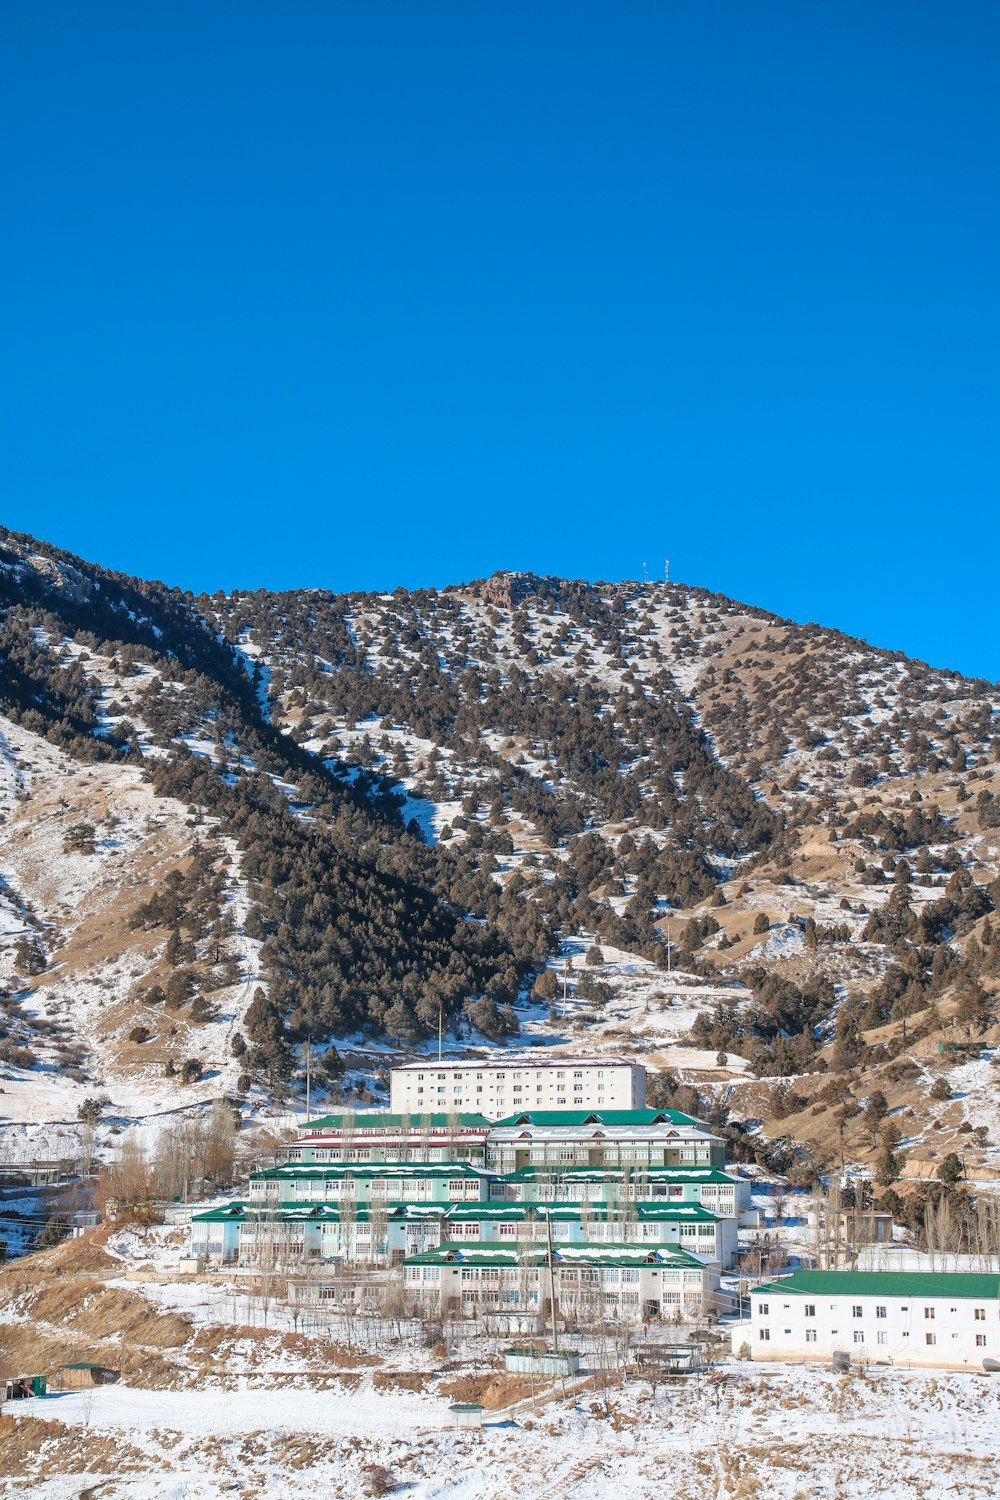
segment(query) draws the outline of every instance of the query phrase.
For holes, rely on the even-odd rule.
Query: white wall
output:
[[[498,1065],[440,1066],[431,1061],[426,1066],[392,1069],[389,1106],[393,1112],[479,1112],[495,1120],[523,1109],[633,1109],[645,1107],[645,1070],[639,1064],[581,1063],[566,1058],[564,1067],[554,1063],[540,1066],[524,1062]]]
[[[1000,1300],[947,1297],[870,1295],[858,1293],[846,1295],[787,1293],[751,1293],[750,1346],[752,1359],[828,1359],[834,1351],[844,1351],[853,1358],[907,1365],[982,1368],[983,1359],[1000,1360]]]

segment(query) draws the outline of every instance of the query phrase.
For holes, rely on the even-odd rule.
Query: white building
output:
[[[675,1110],[615,1110],[589,1111],[562,1110],[525,1112],[500,1121],[491,1127],[486,1142],[485,1161],[489,1169],[510,1174],[526,1166],[570,1167],[574,1166],[627,1167],[638,1173],[644,1168],[687,1165],[722,1168],[725,1162],[724,1143],[706,1124]]]
[[[533,1204],[523,1203],[453,1204],[441,1210],[441,1241],[510,1245],[537,1243],[550,1221],[553,1244],[561,1247],[577,1244],[632,1244],[638,1252],[661,1244],[682,1249],[702,1261],[729,1269],[738,1249],[736,1220],[715,1215],[695,1204],[665,1205],[637,1204]]]
[[[748,1179],[711,1167],[590,1167],[569,1166],[565,1168],[529,1165],[506,1175],[493,1186],[490,1197],[530,1202],[584,1202],[599,1203],[620,1201],[686,1203],[697,1203],[715,1214],[743,1220],[751,1211],[752,1182]]]
[[[335,1202],[345,1197],[363,1205],[371,1201],[414,1204],[480,1201],[489,1199],[491,1186],[497,1179],[465,1162],[430,1164],[377,1163],[367,1166],[354,1164],[324,1165],[296,1162],[286,1163],[251,1174],[249,1192],[250,1202],[274,1205]]]
[[[631,1060],[613,1057],[590,1058],[540,1057],[530,1055],[494,1058],[487,1061],[452,1060],[427,1060],[406,1064],[391,1070],[390,1110],[394,1112],[426,1113],[476,1111],[495,1121],[525,1109],[641,1109],[645,1107],[645,1068]]]
[[[828,1360],[835,1352],[855,1359],[909,1366],[1000,1370],[1000,1274],[909,1272],[801,1271],[751,1291],[751,1319],[735,1326],[731,1337],[735,1351],[745,1342],[753,1360]]]
[[[491,1310],[530,1313],[543,1318],[551,1315],[550,1285],[554,1283],[557,1313],[562,1316],[621,1319],[636,1322],[647,1317],[701,1317],[719,1302],[717,1272],[679,1248],[605,1244],[563,1244],[553,1249],[551,1279],[546,1251],[540,1248],[448,1244],[405,1260],[405,1291],[440,1315],[476,1316]]]
[[[589,1205],[473,1204],[455,1203],[391,1204],[375,1200],[359,1203],[339,1199],[333,1202],[232,1203],[192,1216],[190,1255],[208,1262],[289,1265],[312,1260],[388,1264],[452,1241],[461,1246],[537,1247],[550,1219],[552,1240],[557,1249],[576,1244],[632,1244],[638,1257],[659,1246],[677,1248],[705,1263],[728,1268],[737,1249],[735,1220],[721,1219],[695,1205],[637,1207],[625,1212]]]

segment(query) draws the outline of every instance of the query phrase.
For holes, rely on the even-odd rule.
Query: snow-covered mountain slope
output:
[[[679,584],[598,584],[513,574],[441,590],[362,594],[240,592],[199,597],[108,572],[32,539],[0,535],[0,707],[10,720],[3,751],[7,828],[0,916],[16,1047],[33,1019],[72,1025],[83,1087],[128,1078],[146,1088],[168,1056],[200,1059],[216,1089],[283,1086],[295,1064],[289,1045],[413,1048],[431,1043],[443,1014],[452,1044],[502,1043],[521,1027],[539,1043],[627,1045],[652,1059],[667,1044],[703,1059],[721,1050],[760,1077],[856,1066],[867,1045],[881,1046],[889,1064],[916,1030],[928,1037],[948,1022],[990,1037],[1000,970],[991,917],[1000,895],[1000,700],[997,688]],[[190,986],[165,1028],[142,995],[180,967]],[[700,1002],[677,1005],[675,971]],[[249,1050],[237,1068],[230,1047],[245,1032]]]
[[[117,1111],[130,1115],[175,1107],[184,1062],[197,1060],[201,1076],[185,1084],[183,1097],[197,1100],[233,1089],[240,1068],[228,1045],[262,976],[259,944],[244,932],[248,903],[238,850],[213,821],[198,820],[173,798],[157,796],[136,766],[82,762],[18,725],[1,718],[0,802],[4,819],[0,862],[5,918],[0,977],[7,990],[3,1112],[11,1120],[74,1119],[84,1099],[105,1093]],[[170,988],[179,966],[166,953],[171,929],[139,924],[139,908],[171,881],[184,891],[196,866],[202,866],[215,893],[210,931],[185,945],[191,992],[183,999]]]

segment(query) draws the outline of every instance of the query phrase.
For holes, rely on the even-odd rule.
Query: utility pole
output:
[[[551,1201],[544,1209],[546,1221],[547,1237],[547,1254],[550,1300],[552,1335],[552,1349],[554,1353],[558,1353],[558,1336],[556,1320],[556,1310],[551,1219],[552,1205]]]
[[[311,1035],[307,1038],[306,1047],[306,1121],[308,1124],[311,1114]]]
[[[439,1003],[439,1009],[438,1062],[440,1063],[442,1059],[443,1039],[443,999]]]
[[[668,976],[671,972],[672,965],[671,954],[670,923],[669,914],[666,919],[666,934],[667,956],[667,966]]]

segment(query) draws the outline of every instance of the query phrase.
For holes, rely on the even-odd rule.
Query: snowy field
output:
[[[412,1500],[486,1500],[514,1495],[540,1500],[602,1500],[611,1493],[643,1500],[669,1494],[677,1500],[847,1500],[848,1496],[903,1500],[997,1495],[996,1451],[1000,1437],[1000,1385],[996,1378],[887,1372],[847,1379],[819,1369],[728,1364],[699,1382],[652,1389],[645,1383],[522,1404],[487,1414],[481,1434],[451,1431],[447,1399],[400,1389],[375,1390],[368,1379],[351,1392],[249,1385],[235,1395],[211,1390],[147,1391],[118,1386],[23,1403],[16,1418],[44,1420],[26,1478],[10,1482],[0,1493],[52,1499],[206,1500],[220,1495],[350,1497],[378,1492],[404,1495]],[[379,1476],[386,1490],[370,1487]]]

